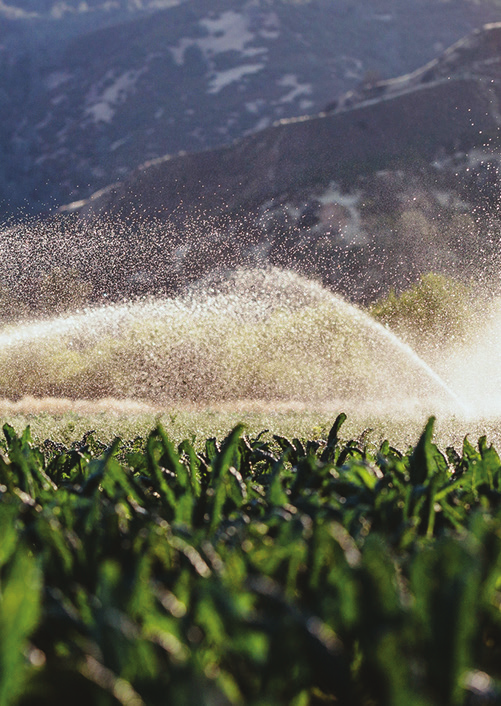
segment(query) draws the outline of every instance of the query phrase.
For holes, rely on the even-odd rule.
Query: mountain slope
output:
[[[84,204],[77,204],[73,207],[84,212],[161,217],[166,216],[179,220],[203,205],[204,213],[217,215],[257,208],[268,199],[316,185],[326,185],[331,181],[348,181],[358,174],[386,167],[394,161],[404,162],[416,159],[429,163],[442,155],[484,146],[497,139],[501,124],[501,23],[485,26],[449,49],[443,56],[410,75],[375,84],[364,91],[352,92],[342,98],[334,111],[314,116],[287,120],[237,141],[232,145],[196,153],[164,158],[147,163],[122,183],[96,194]]]
[[[14,0],[0,4],[0,16],[5,18],[0,27],[0,104],[6,117],[0,128],[0,197],[5,215],[22,206],[35,212],[65,201],[85,197],[108,183],[126,178],[137,165],[166,154],[216,147],[259,130],[278,120],[317,113],[349,89],[415,69],[475,26],[501,17],[501,10],[493,2],[462,0],[452,3],[431,0],[374,0],[369,4],[356,5],[349,0],[314,0],[304,3],[261,0],[217,0],[209,4],[202,0],[166,1],[61,3]]]
[[[122,182],[61,210],[75,213],[82,225],[104,222],[109,229],[125,228],[128,276],[140,276],[154,290],[158,281],[165,290],[175,288],[216,268],[247,264],[288,266],[315,277],[354,300],[370,301],[393,287],[400,289],[431,269],[467,278],[484,276],[496,270],[501,252],[501,228],[498,215],[501,204],[500,174],[501,160],[501,22],[475,31],[419,70],[400,78],[378,83],[342,97],[334,110],[315,116],[289,120],[236,141],[233,145],[197,153],[164,158],[146,164]],[[150,256],[140,259],[137,253],[149,248]]]

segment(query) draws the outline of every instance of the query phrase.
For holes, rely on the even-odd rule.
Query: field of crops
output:
[[[160,426],[140,439],[103,444],[90,433],[68,447],[59,442],[34,443],[28,427],[21,435],[5,424],[0,460],[0,704],[177,704],[281,704],[410,705],[501,704],[501,460],[483,437],[475,447],[465,438],[462,449],[439,449],[433,440],[434,418],[430,419],[416,445],[403,453],[386,442],[378,446],[363,440],[342,440],[344,415],[340,415],[325,438],[308,441],[265,433],[249,436],[237,425],[225,439],[175,445]]]

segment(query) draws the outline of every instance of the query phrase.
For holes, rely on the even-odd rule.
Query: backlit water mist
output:
[[[442,377],[397,337],[362,311],[317,284],[287,270],[238,270],[224,276],[204,279],[176,298],[149,299],[132,303],[106,306],[71,315],[6,327],[0,331],[0,397],[18,399],[24,396],[96,399],[107,397],[147,400],[163,405],[172,402],[205,406],[234,401],[251,400],[351,409],[359,407],[377,413],[420,410],[466,416],[482,413],[482,405],[488,401],[487,393],[480,393],[479,379],[466,374],[468,357],[452,359],[441,367]],[[501,386],[501,375],[491,374],[488,387],[492,400]],[[488,370],[487,356],[498,351],[492,338],[479,365]],[[501,328],[501,314],[494,329],[497,337]]]

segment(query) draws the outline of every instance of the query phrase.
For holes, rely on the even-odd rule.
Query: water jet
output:
[[[331,404],[333,408],[360,406],[381,413],[395,409],[441,411],[464,416],[469,410],[445,380],[410,347],[360,309],[316,283],[290,271],[270,268],[235,270],[206,277],[175,298],[159,298],[95,307],[78,313],[6,326],[0,332],[0,398],[18,398],[26,395],[94,399],[108,397],[153,401],[164,406],[170,403],[207,405],[242,400],[262,400],[271,405],[287,401],[311,406]]]

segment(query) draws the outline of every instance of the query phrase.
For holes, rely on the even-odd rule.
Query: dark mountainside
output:
[[[394,286],[400,289],[429,269],[467,277],[486,267],[481,254],[496,268],[499,248],[499,132],[501,124],[501,24],[488,25],[458,42],[436,59],[410,75],[364,87],[344,96],[333,110],[311,117],[287,120],[221,148],[149,162],[121,184],[95,194],[90,200],[64,208],[85,219],[103,218],[128,224],[130,234],[141,220],[144,234],[153,221],[170,233],[162,242],[164,287],[174,287],[220,266],[267,263],[295,268],[358,300],[369,301]],[[147,258],[140,264],[143,281],[155,282],[158,254],[149,267]],[[151,236],[141,235],[142,248]]]
[[[12,0],[0,4],[0,200],[2,216],[45,212],[62,203],[84,198],[113,182],[125,180],[141,163],[183,150],[191,153],[228,144],[233,140],[258,131],[282,119],[318,113],[349,90],[416,69],[482,23],[501,19],[501,9],[493,0],[442,2],[435,0],[376,0],[358,4],[348,0],[314,0],[300,3],[282,0],[183,0],[88,1]]]

